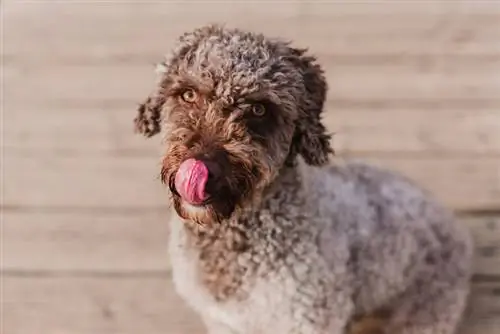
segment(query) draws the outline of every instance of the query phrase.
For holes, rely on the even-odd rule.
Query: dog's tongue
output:
[[[205,164],[198,160],[192,159],[188,159],[180,165],[175,177],[175,186],[177,191],[184,200],[192,204],[199,204],[206,198],[205,188],[208,178],[208,170]]]

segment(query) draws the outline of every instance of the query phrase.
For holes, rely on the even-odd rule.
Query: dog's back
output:
[[[319,210],[318,215],[331,218],[323,232],[323,236],[332,233],[332,244],[339,234],[346,236],[350,254],[349,267],[353,274],[353,292],[356,312],[362,314],[369,314],[383,309],[389,311],[401,303],[397,299],[416,298],[418,294],[427,295],[426,291],[434,291],[438,295],[449,287],[459,285],[467,292],[467,283],[471,275],[472,247],[472,239],[465,227],[456,222],[452,213],[445,208],[425,190],[409,179],[396,172],[357,162],[351,162],[318,169],[305,166],[308,191],[312,194],[311,205]],[[325,243],[323,249],[327,258],[329,252],[335,252],[335,245]]]

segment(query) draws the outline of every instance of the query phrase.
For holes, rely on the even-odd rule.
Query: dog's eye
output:
[[[256,116],[260,117],[264,115],[266,113],[266,109],[264,105],[259,103],[257,104],[253,104],[252,107],[252,113]]]
[[[194,103],[197,99],[197,93],[192,89],[188,89],[184,91],[181,96],[184,101],[188,103]]]

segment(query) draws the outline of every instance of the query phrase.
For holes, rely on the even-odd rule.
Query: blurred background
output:
[[[474,290],[461,334],[500,334],[500,0],[286,1],[121,1],[103,0],[69,1],[3,0],[2,5],[2,70],[1,183],[2,295],[1,334],[126,334],[205,333],[199,321],[172,290],[167,253],[166,194],[157,177],[161,147],[159,139],[147,140],[133,133],[132,123],[137,105],[154,86],[154,67],[180,33],[206,23],[219,22],[293,40],[297,46],[308,46],[325,67],[330,87],[325,122],[336,135],[333,142],[339,158],[357,158],[400,171],[433,192],[439,200],[457,212],[461,223],[471,227],[477,244]]]

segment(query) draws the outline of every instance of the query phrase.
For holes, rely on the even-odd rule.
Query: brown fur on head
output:
[[[202,27],[181,36],[175,49],[162,65],[161,78],[156,89],[140,106],[135,121],[136,129],[147,137],[160,133],[161,123],[166,126],[165,137],[166,147],[161,174],[163,181],[169,185],[173,195],[174,206],[179,215],[205,224],[230,217],[235,210],[260,197],[262,192],[280,172],[285,163],[293,162],[297,155],[301,155],[307,164],[320,165],[327,163],[331,152],[330,139],[320,119],[327,87],[321,68],[315,62],[315,58],[305,55],[305,50],[291,48],[287,42],[266,39],[263,35],[213,25]],[[207,188],[210,198],[200,207],[187,206],[178,195],[173,181],[180,164],[191,157],[204,161],[210,172]]]

